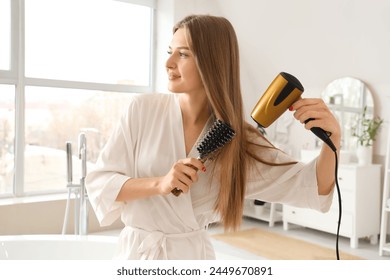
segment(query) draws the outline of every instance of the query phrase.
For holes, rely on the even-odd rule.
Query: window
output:
[[[0,70],[10,70],[10,59],[11,39],[11,19],[10,15],[11,13],[10,4],[10,0],[0,0],[0,40],[1,44],[0,45]]]
[[[0,196],[12,195],[21,196],[28,194],[66,191],[67,179],[66,154],[66,142],[72,142],[73,168],[73,181],[77,184],[81,173],[81,164],[78,158],[78,135],[85,132],[87,140],[88,162],[92,165],[96,160],[99,152],[111,133],[128,103],[129,94],[147,92],[153,88],[151,75],[154,1],[80,0],[23,0],[19,6],[12,1],[0,0],[0,40],[7,44],[0,44],[0,131],[1,135],[0,162]],[[22,38],[16,42],[19,55],[10,54],[12,38]],[[25,22],[24,26],[12,25],[11,22]],[[21,20],[11,18],[24,16]],[[12,69],[11,64],[21,68]]]
[[[87,157],[89,162],[94,163],[100,151],[124,110],[128,100],[128,94],[90,90],[38,87],[26,87],[25,132],[25,162],[24,191],[29,192],[62,189],[66,186],[66,142],[71,142],[73,155],[73,173],[74,183],[79,183],[78,179],[81,174],[81,164],[78,158],[78,137],[81,132],[86,133],[87,143]]]
[[[150,8],[119,1],[107,0],[56,0],[36,0],[26,1],[25,14],[25,27],[26,77],[116,84],[120,83],[145,86],[149,86],[151,12]]]
[[[12,193],[14,172],[14,158],[15,118],[15,87],[13,86],[0,84],[0,194],[8,194]]]

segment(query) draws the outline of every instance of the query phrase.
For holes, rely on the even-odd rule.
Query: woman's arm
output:
[[[295,102],[289,110],[295,110],[294,117],[303,124],[309,119],[313,119],[305,124],[305,129],[310,129],[313,127],[319,127],[331,134],[330,138],[335,146],[339,155],[339,148],[340,150],[341,132],[340,125],[330,110],[321,98],[309,98],[305,99],[301,99]],[[320,154],[317,160],[317,164],[316,169],[317,175],[318,193],[322,195],[329,194],[333,189],[335,181],[335,155],[333,151],[327,144],[323,144]]]
[[[200,160],[193,158],[186,158],[175,163],[167,174],[161,177],[147,178],[129,178],[123,185],[117,196],[116,201],[128,201],[147,197],[155,195],[167,195],[175,188],[179,189],[186,193],[189,191],[190,186],[198,180],[197,170],[206,170],[203,164]]]

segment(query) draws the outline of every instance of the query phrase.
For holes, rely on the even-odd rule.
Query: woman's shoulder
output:
[[[178,101],[177,100],[177,95],[168,93],[144,93],[140,94],[132,94],[129,98],[129,103],[124,113],[124,116],[126,119],[143,118],[143,119],[157,117],[161,118],[173,112],[177,112]]]
[[[140,110],[144,109],[151,110],[159,110],[163,109],[165,110],[168,106],[172,106],[177,103],[176,100],[177,98],[175,94],[167,93],[138,93],[136,94],[132,94],[130,97],[128,110]]]

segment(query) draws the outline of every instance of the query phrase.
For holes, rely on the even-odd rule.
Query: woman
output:
[[[318,159],[306,165],[294,162],[290,157],[274,147],[252,126],[245,122],[240,85],[238,43],[233,27],[226,18],[202,15],[193,15],[185,18],[175,25],[166,63],[169,82],[167,87],[173,94],[145,94],[132,97],[130,105],[99,157],[95,170],[88,174],[86,182],[90,200],[101,225],[109,225],[120,216],[125,226],[120,235],[117,258],[126,259],[214,259],[215,255],[206,229],[211,222],[222,221],[226,230],[237,229],[241,223],[244,198],[253,198],[265,201],[283,203],[325,211],[329,209],[332,200],[335,164],[333,151],[324,145]],[[340,127],[334,117],[321,99],[301,99],[293,104],[294,117],[302,123],[309,118],[315,119],[304,125],[308,130],[315,125],[331,133],[332,140],[338,149],[340,142]],[[197,159],[196,143],[216,118],[231,125],[236,133],[231,142],[224,146],[213,160],[203,163]],[[182,195],[176,196],[170,192],[174,189],[182,189]]]

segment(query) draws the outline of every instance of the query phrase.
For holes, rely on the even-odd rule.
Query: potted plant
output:
[[[352,136],[357,137],[357,152],[358,160],[359,164],[370,164],[372,161],[372,147],[383,121],[380,117],[376,117],[372,118],[367,117],[367,106],[365,106],[363,112],[362,117],[358,120],[356,124],[352,129]]]

